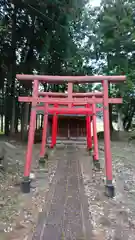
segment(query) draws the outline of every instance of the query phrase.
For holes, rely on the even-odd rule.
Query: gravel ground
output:
[[[61,150],[62,151],[57,151],[55,155],[58,160],[58,162],[56,173],[53,179],[52,185],[50,187],[50,198],[48,199],[47,206],[45,210],[40,216],[35,233],[32,240],[40,240],[38,239],[47,240],[51,240],[49,239],[58,240],[75,240],[73,239],[80,240],[86,240],[92,239],[92,235],[91,222],[89,221],[88,210],[88,205],[87,198],[84,192],[84,188],[78,154],[77,148],[73,145]],[[61,152],[61,156],[64,156],[58,159],[58,153]]]
[[[105,182],[104,173],[104,152],[100,150],[100,160],[102,168],[100,172],[94,171],[91,167],[90,158],[87,156],[85,156],[85,161],[81,161],[81,165],[85,187],[85,193],[88,197],[89,209],[89,216],[92,223],[93,228],[93,232],[96,240],[134,240],[135,238],[135,166],[134,162],[135,156],[135,150],[134,146],[126,143],[118,142],[113,142],[112,145],[113,167],[114,183],[116,191],[116,196],[112,199],[108,199],[104,194],[104,180]],[[100,148],[102,149],[104,143],[100,142]],[[85,150],[82,149],[82,153],[84,150],[84,155],[86,155]]]
[[[53,156],[55,152],[51,151],[50,156],[45,169],[39,169],[38,165],[39,151],[40,147],[38,144],[34,145],[33,154],[33,161],[32,172],[35,177],[32,183],[32,188],[30,194],[22,194],[20,190],[20,185],[21,179],[23,175],[24,163],[26,148],[27,147],[19,144],[14,141],[9,141],[11,142],[6,142],[6,157],[8,164],[6,172],[0,171],[0,224],[0,240],[26,240],[32,238],[32,234],[34,230],[38,220],[39,211],[41,213],[45,204],[46,195],[48,194],[49,186],[51,182],[54,175],[57,164],[57,161],[54,161],[55,158]],[[0,145],[2,145],[1,141]]]
[[[116,195],[114,199],[109,199],[104,196],[104,152],[100,150],[100,159],[102,168],[100,172],[93,170],[92,167],[91,158],[83,147],[79,146],[77,156],[79,159],[83,175],[83,179],[85,187],[85,193],[88,197],[89,211],[89,217],[92,224],[93,232],[96,240],[135,240],[135,166],[134,162],[135,156],[135,150],[134,145],[120,142],[113,142],[112,145],[113,167],[114,183],[116,190]],[[57,160],[55,157],[55,151],[51,152],[47,166],[49,172],[45,171],[39,170],[37,166],[37,162],[39,154],[39,146],[37,143],[34,147],[33,154],[33,165],[32,170],[36,177],[35,181],[33,181],[31,193],[25,195],[20,192],[20,182],[23,171],[24,161],[26,146],[24,146],[12,141],[7,146],[7,153],[6,157],[8,160],[8,168],[6,173],[0,172],[0,240],[25,240],[30,239],[33,231],[38,220],[38,213],[42,211],[46,203],[46,198],[49,188],[49,184],[52,180],[57,166]],[[102,150],[103,144],[101,140],[100,147]],[[57,151],[61,154],[58,148]]]

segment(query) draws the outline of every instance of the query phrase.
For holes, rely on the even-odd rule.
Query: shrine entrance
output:
[[[21,81],[22,80],[33,81],[33,92],[31,97],[19,97],[19,102],[28,102],[32,104],[29,130],[28,143],[25,166],[24,171],[24,179],[22,183],[22,190],[26,193],[30,192],[30,175],[32,159],[32,146],[33,148],[36,120],[36,113],[39,109],[44,112],[44,119],[42,137],[42,142],[41,146],[39,163],[45,162],[46,152],[46,144],[48,124],[48,116],[49,114],[53,115],[52,128],[52,136],[51,149],[56,145],[58,130],[59,115],[67,116],[68,115],[72,116],[73,115],[80,117],[81,116],[85,116],[86,122],[86,128],[87,148],[89,151],[93,151],[93,163],[96,168],[100,170],[100,159],[98,151],[98,142],[96,122],[96,116],[98,111],[103,111],[104,129],[104,144],[105,162],[106,182],[105,187],[105,191],[108,196],[113,197],[114,193],[112,165],[111,147],[110,140],[109,111],[109,104],[122,104],[122,98],[109,98],[108,91],[109,83],[114,84],[122,82],[126,80],[126,76],[52,76],[30,75],[16,75],[17,79]],[[103,88],[103,92],[97,93],[92,92],[90,93],[77,93],[73,92],[73,84],[88,83],[96,83],[98,82],[102,83]],[[59,84],[63,83],[68,85],[68,93],[63,93],[39,92],[39,82],[44,83],[55,84]],[[74,127],[73,122],[66,126],[64,125],[61,131],[62,135],[66,134],[68,137],[77,135],[83,135],[81,128],[76,124]],[[91,134],[91,122],[92,120],[93,136],[93,140]],[[98,108],[96,104],[102,104],[102,108]],[[64,132],[66,127],[68,128],[64,134]],[[42,106],[39,104],[42,103]]]
[[[84,117],[78,117],[78,118],[74,116],[70,117],[65,117],[59,116],[58,119],[58,129],[57,138],[60,139],[76,139],[76,140],[80,138],[86,138],[86,122]]]

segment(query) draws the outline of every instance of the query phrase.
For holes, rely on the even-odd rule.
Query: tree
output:
[[[102,62],[101,72],[107,74],[112,75],[116,75],[125,74],[128,76],[127,83],[126,87],[119,85],[115,86],[114,91],[110,91],[111,95],[113,94],[117,96],[122,95],[124,98],[124,108],[118,106],[117,111],[121,111],[124,116],[124,128],[128,130],[131,125],[133,114],[134,116],[134,109],[132,105],[134,101],[134,84],[133,80],[134,76],[133,64],[134,60],[133,58],[134,54],[135,40],[134,42],[135,31],[133,14],[134,10],[133,1],[116,0],[118,1],[112,0],[102,0],[99,12],[97,19],[97,22],[95,30],[98,40],[98,44],[95,50],[96,54],[98,57],[98,61]],[[129,107],[129,111],[124,111],[125,106]],[[131,94],[132,96],[132,104],[131,101]]]
[[[36,1],[22,0],[17,1],[13,0],[10,2],[6,0],[1,2],[0,7],[1,13],[1,26],[2,24],[0,35],[1,40],[0,51],[1,55],[0,62],[2,77],[1,86],[4,90],[5,102],[5,116],[6,122],[5,131],[8,136],[9,130],[13,133],[15,130],[15,124],[17,121],[15,115],[15,111],[20,108],[16,102],[18,94],[18,83],[15,78],[16,72],[29,74],[34,72],[46,74],[85,74],[91,71],[91,69],[84,65],[84,55],[82,54],[83,48],[79,49],[81,43],[86,31],[88,31],[88,25],[84,24],[86,14],[87,16],[85,5],[87,1],[79,0],[79,9],[78,4],[75,0],[67,4],[67,1],[62,1],[56,0],[44,2],[40,0]],[[65,85],[61,86],[55,85],[51,86],[46,84],[44,87],[47,90],[51,89],[53,91],[64,91],[66,87]],[[24,92],[29,94],[31,91],[31,83],[22,82],[20,86]]]

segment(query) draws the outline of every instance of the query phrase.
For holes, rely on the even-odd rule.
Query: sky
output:
[[[95,6],[99,6],[101,1],[102,0],[90,0],[91,5]]]

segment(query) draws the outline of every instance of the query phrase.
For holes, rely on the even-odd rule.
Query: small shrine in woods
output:
[[[105,186],[106,192],[108,196],[114,196],[114,187],[112,181],[112,161],[111,150],[110,137],[109,114],[109,104],[122,104],[122,98],[109,98],[108,91],[108,87],[110,82],[115,84],[122,82],[126,80],[126,76],[55,76],[33,75],[23,75],[18,74],[16,79],[20,80],[33,81],[33,92],[31,97],[19,97],[19,102],[28,102],[32,104],[30,119],[29,133],[28,138],[28,144],[24,172],[24,178],[22,184],[23,192],[30,192],[30,175],[32,159],[32,149],[34,141],[35,130],[36,124],[36,116],[37,112],[42,111],[44,114],[41,148],[40,153],[39,162],[44,162],[46,154],[46,145],[47,135],[50,128],[51,128],[51,132],[52,138],[50,147],[52,148],[56,145],[57,141],[57,136],[65,137],[69,138],[73,137],[84,136],[86,135],[87,143],[87,149],[92,150],[93,145],[93,162],[96,167],[100,170],[100,157],[98,151],[98,141],[96,123],[96,116],[99,111],[103,111],[104,129],[104,141],[105,163],[106,182]],[[102,93],[95,93],[91,92],[87,93],[79,93],[73,92],[73,84],[86,83],[96,83],[98,82],[102,83],[103,89]],[[39,92],[39,84],[40,82],[56,84],[67,83],[68,85],[68,93],[48,92]],[[93,140],[91,134],[91,123],[92,121],[93,135]],[[102,104],[102,108],[98,108],[96,104]],[[76,120],[72,121],[74,117]],[[53,118],[49,117],[53,115]]]

